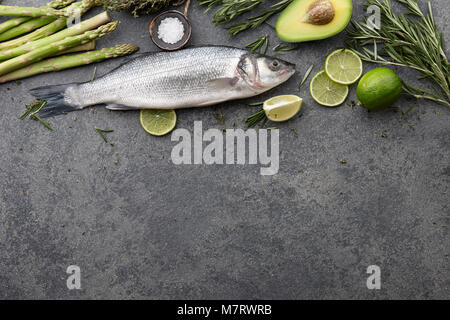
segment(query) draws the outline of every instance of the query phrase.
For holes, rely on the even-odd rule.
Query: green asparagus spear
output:
[[[14,28],[19,25],[33,19],[30,17],[20,17],[16,18],[10,19],[0,24],[0,34],[1,34],[9,30]],[[56,9],[60,9],[65,7],[69,5],[75,1],[76,0],[55,0],[42,7],[48,7]],[[3,39],[5,40],[0,40],[0,41],[4,41],[8,39]]]
[[[0,42],[9,40],[30,32],[41,27],[49,24],[56,19],[52,17],[40,17],[42,18],[33,19],[29,21],[23,23],[1,34],[0,35]],[[1,43],[0,43],[0,47],[3,48],[8,47]]]
[[[7,60],[24,54],[68,37],[78,35],[104,24],[110,21],[107,11],[100,14],[71,27],[51,35],[13,48],[0,51],[0,61]],[[59,19],[44,27],[48,29],[58,31],[66,25],[66,19]]]
[[[80,45],[69,49],[65,51],[59,52],[52,56],[52,57],[59,56],[66,54],[73,53],[88,51],[94,50],[96,45],[96,41],[94,40],[84,44]]]
[[[129,44],[125,44],[123,45],[118,45],[112,48],[108,48],[74,55],[62,56],[41,61],[24,68],[12,72],[0,77],[0,83],[3,83],[28,77],[39,74],[50,72],[63,70],[99,62],[108,59],[115,58],[131,54],[139,50],[139,47]]]
[[[9,35],[10,32],[18,34],[28,33],[27,29],[28,27],[32,28],[43,21],[50,23],[43,27],[33,32],[22,37],[11,40],[6,42],[0,43],[0,52],[6,50],[12,49],[33,41],[47,37],[64,28],[67,23],[67,19],[63,18],[55,20],[54,18],[48,17],[43,17],[31,20],[20,25],[15,28],[8,31],[3,34],[0,34],[0,40],[1,42],[4,35]],[[84,2],[78,2],[71,5],[66,9],[73,10],[80,10],[80,14],[83,14],[91,8]],[[89,2],[90,6],[94,4],[93,2]]]
[[[60,19],[54,20],[54,18],[39,18],[42,19],[51,19],[54,21],[44,26],[33,32],[19,38],[4,42],[0,43],[0,52],[22,46],[30,42],[38,40],[51,35],[58,31],[63,30],[66,26],[66,19]],[[29,22],[27,22],[15,28],[11,30],[14,30],[20,28]]]
[[[20,17],[16,18],[10,19],[0,24],[0,34],[9,30],[23,23],[32,19],[31,17]]]
[[[66,7],[75,2],[77,0],[53,0],[45,5],[44,7],[47,7],[55,9],[61,9]]]
[[[40,17],[44,16],[59,17],[69,17],[70,15],[68,11],[63,10],[59,10],[51,8],[44,8],[26,7],[16,6],[0,5],[0,16],[10,16],[15,17],[13,16],[24,17]]]
[[[47,7],[36,8],[34,7],[9,6],[5,5],[0,5],[0,16],[38,17],[43,17],[43,16],[56,18],[65,17],[67,18],[73,16],[75,12],[67,8],[63,9],[55,9]],[[99,0],[82,0],[81,5],[81,9],[85,6],[91,8],[91,7],[100,5],[101,1]]]
[[[110,33],[115,30],[118,24],[118,21],[101,26],[94,30],[88,31],[80,35],[72,36],[59,41],[42,46],[32,51],[18,57],[11,59],[0,64],[0,76],[22,68],[32,64],[52,55],[60,51],[64,51],[70,48],[84,44],[102,37]]]

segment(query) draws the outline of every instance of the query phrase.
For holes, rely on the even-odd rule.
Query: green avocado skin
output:
[[[388,68],[377,68],[368,72],[361,78],[356,91],[360,104],[367,109],[373,111],[383,110],[383,109],[387,108],[396,102],[399,98],[402,92],[402,80],[395,72]]]

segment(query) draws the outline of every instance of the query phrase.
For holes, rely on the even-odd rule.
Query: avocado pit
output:
[[[304,17],[303,16],[302,22],[309,23],[315,25],[325,25],[330,23],[334,19],[335,15],[335,9],[332,3],[328,0],[317,0],[310,5]]]

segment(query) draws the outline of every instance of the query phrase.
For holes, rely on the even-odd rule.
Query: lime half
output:
[[[351,50],[345,49],[338,49],[327,56],[325,63],[325,71],[328,76],[331,80],[340,84],[347,85],[355,83],[361,76],[363,72],[363,65],[361,60],[359,56]]]
[[[269,99],[264,102],[263,108],[268,119],[275,122],[281,122],[289,120],[297,114],[301,108],[303,99],[295,95],[281,95]]]
[[[348,86],[344,85],[331,81],[323,69],[317,73],[313,78],[310,84],[310,93],[314,100],[318,103],[325,106],[332,107],[339,106],[344,102],[348,95],[349,90]]]
[[[162,136],[167,134],[171,132],[176,126],[177,118],[176,114],[174,110],[140,110],[140,122],[142,126],[146,132],[152,135],[158,136]]]

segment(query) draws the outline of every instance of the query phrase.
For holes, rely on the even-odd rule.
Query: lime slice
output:
[[[158,136],[162,136],[167,134],[171,132],[176,126],[177,118],[176,114],[174,110],[140,110],[140,122],[142,126],[146,132],[152,135]]]
[[[359,56],[351,50],[345,49],[338,49],[330,54],[326,59],[325,64],[325,71],[328,76],[331,80],[340,84],[347,85],[355,83],[361,76],[363,72],[363,65],[361,60]]]
[[[325,106],[332,107],[339,106],[344,102],[348,95],[349,90],[348,86],[339,84],[334,82],[329,79],[324,70],[322,70],[315,75],[311,81],[310,86],[310,93],[314,100],[318,103]]]
[[[301,108],[303,99],[297,96],[293,95],[281,95],[269,99],[264,102],[263,108],[268,119],[275,122],[281,122],[289,120],[297,114]]]

